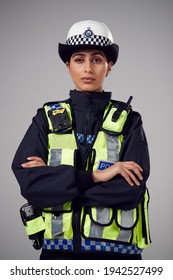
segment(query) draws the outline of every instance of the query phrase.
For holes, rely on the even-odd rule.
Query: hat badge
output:
[[[91,38],[94,34],[90,27],[88,27],[86,31],[85,29],[84,36],[84,37],[89,38]]]

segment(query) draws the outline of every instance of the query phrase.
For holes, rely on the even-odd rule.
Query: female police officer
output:
[[[150,245],[148,218],[148,205],[149,197],[146,182],[149,175],[149,158],[147,142],[143,128],[140,114],[133,111],[130,105],[131,97],[127,103],[111,100],[111,92],[103,92],[103,84],[104,80],[117,60],[119,48],[113,41],[112,33],[104,23],[89,20],[75,23],[69,30],[65,44],[59,44],[59,55],[67,67],[75,86],[75,90],[71,90],[69,99],[61,101],[47,103],[37,112],[17,151],[13,161],[12,168],[21,188],[21,192],[28,202],[41,209],[44,223],[44,234],[42,238],[42,248],[41,259],[141,259],[141,251]]]

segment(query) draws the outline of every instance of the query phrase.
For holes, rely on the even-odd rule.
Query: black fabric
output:
[[[125,135],[120,155],[120,161],[131,160],[136,161],[144,170],[143,175],[144,179],[139,186],[130,187],[123,177],[117,176],[108,182],[95,184],[91,175],[91,171],[87,172],[81,168],[65,165],[54,167],[47,166],[43,167],[34,167],[26,169],[21,167],[21,164],[27,161],[27,157],[32,156],[36,156],[40,157],[47,163],[47,135],[49,130],[47,120],[44,109],[40,108],[33,119],[32,123],[25,135],[15,155],[12,165],[13,171],[19,183],[22,194],[26,200],[42,208],[56,206],[74,199],[81,205],[91,206],[95,205],[106,206],[111,206],[117,209],[132,209],[141,201],[144,193],[149,172],[149,159],[147,143],[143,129],[140,115],[136,112],[131,113],[131,120]],[[85,136],[95,134],[98,127],[101,123],[104,111],[111,98],[111,93],[107,92],[99,93],[90,93],[70,91],[70,101],[73,113],[74,121],[73,125],[76,132],[83,133]],[[84,167],[85,158],[90,149],[90,145],[79,145],[81,161],[83,162],[82,167]]]
[[[76,180],[76,184],[77,188],[79,191],[79,192],[83,192],[92,187],[95,185],[92,178],[92,171],[78,171],[76,170],[75,176]]]
[[[77,254],[70,252],[56,252],[52,251],[42,250],[40,257],[40,260],[142,260],[142,258],[141,254],[123,254],[103,252],[97,252],[91,253],[93,252],[85,253],[81,253]]]

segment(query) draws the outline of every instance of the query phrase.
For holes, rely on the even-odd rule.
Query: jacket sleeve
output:
[[[141,166],[143,170],[142,175],[143,175],[143,179],[140,186],[130,186],[122,176],[120,175],[115,176],[113,179],[105,183],[101,183],[92,188],[88,190],[82,195],[80,195],[80,201],[82,205],[89,206],[93,205],[98,206],[111,207],[122,210],[127,210],[135,208],[143,198],[145,192],[146,186],[146,182],[149,176],[150,170],[150,164],[148,146],[140,115],[137,113],[133,112],[132,116],[130,119],[130,128],[123,141],[120,153],[120,161],[133,161],[137,163]]]
[[[47,142],[48,124],[45,115],[44,109],[39,109],[24,137],[22,141],[17,150],[12,163],[12,169],[20,186],[22,196],[28,201],[42,208],[49,207],[57,206],[58,205],[74,199],[80,192],[85,190],[89,186],[93,186],[94,184],[91,173],[85,172],[78,172],[73,166],[67,165],[62,165],[55,167],[45,166],[41,167],[23,168],[21,166],[22,163],[26,162],[29,156],[36,156],[41,157],[46,164],[48,154],[47,147],[48,143]],[[80,184],[82,180],[83,184]]]

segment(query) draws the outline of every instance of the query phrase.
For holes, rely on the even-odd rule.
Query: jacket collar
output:
[[[89,103],[91,106],[91,110],[96,113],[94,114],[99,114],[103,112],[108,104],[111,98],[111,92],[86,92],[74,90],[71,90],[70,92],[70,96],[72,107],[73,105],[74,110],[85,110],[86,107]]]

